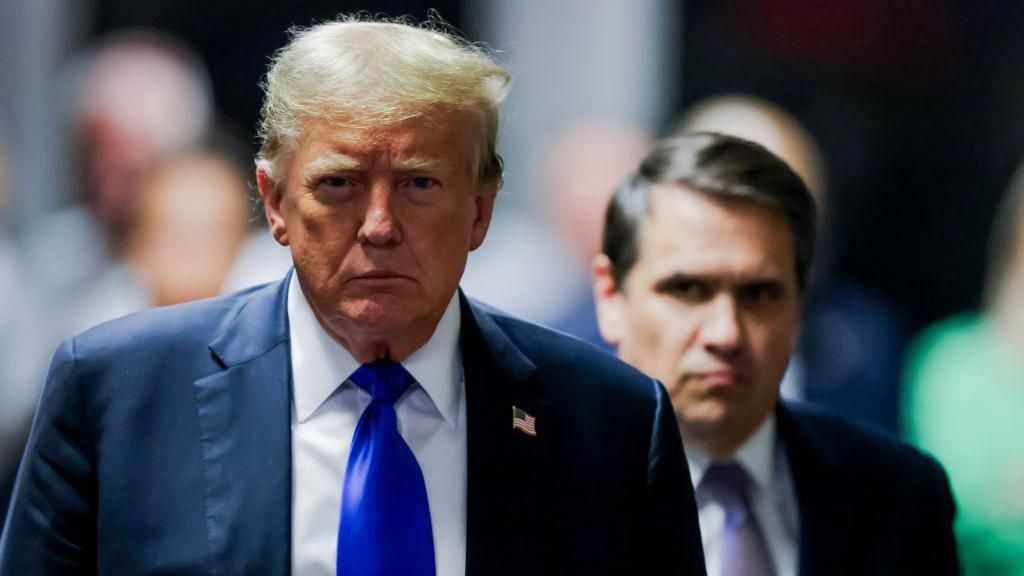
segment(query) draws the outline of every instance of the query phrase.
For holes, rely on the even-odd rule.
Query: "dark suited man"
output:
[[[138,314],[100,326],[65,342],[57,352],[29,441],[0,548],[2,574],[480,574],[704,574],[693,491],[681,445],[666,392],[656,381],[585,345],[468,300],[457,288],[469,253],[484,241],[502,172],[495,145],[499,105],[510,76],[484,52],[444,33],[399,24],[349,21],[322,24],[298,33],[275,58],[267,78],[257,179],[272,234],[293,253],[294,271],[280,282],[220,298]]]
[[[815,206],[806,186],[786,164],[758,145],[725,135],[699,134],[660,141],[614,195],[607,213],[602,255],[595,258],[595,292],[602,334],[617,347],[620,357],[666,384],[677,416],[695,487],[709,575],[876,574],[956,574],[959,566],[952,531],[954,507],[944,470],[932,459],[903,444],[794,405],[779,403],[779,384],[799,336],[801,302],[815,242]]]

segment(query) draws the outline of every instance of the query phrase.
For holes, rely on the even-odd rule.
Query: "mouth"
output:
[[[388,270],[372,270],[355,275],[347,281],[363,284],[385,285],[395,283],[410,281],[410,277]]]
[[[723,369],[721,370],[711,370],[692,373],[691,376],[697,379],[712,389],[733,387],[741,385],[747,381],[747,375],[737,370]]]

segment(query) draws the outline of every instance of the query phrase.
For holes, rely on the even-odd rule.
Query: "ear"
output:
[[[257,184],[271,233],[277,242],[283,246],[289,245],[286,223],[281,210],[284,186],[276,184],[269,172],[269,166],[257,166],[256,176]]]
[[[625,334],[626,326],[626,314],[624,297],[612,274],[612,268],[610,260],[605,254],[599,254],[592,259],[593,284],[594,298],[598,322],[601,334],[605,341],[616,346],[620,344]]]
[[[486,236],[492,216],[497,193],[497,183],[483,184],[479,185],[474,193],[474,200],[476,212],[474,221],[472,225],[470,241],[470,251],[477,249],[483,242]]]

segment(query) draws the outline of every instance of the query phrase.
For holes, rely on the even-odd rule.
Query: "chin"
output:
[[[735,408],[717,399],[703,401],[676,414],[681,425],[686,429],[701,435],[716,434],[730,426],[735,420]]]
[[[382,297],[378,295],[371,297],[358,299],[344,302],[335,308],[334,317],[339,324],[352,326],[362,331],[383,333],[402,328],[409,324],[414,316],[408,308],[407,303],[402,299],[386,295]]]

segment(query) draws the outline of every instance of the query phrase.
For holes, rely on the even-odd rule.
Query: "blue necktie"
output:
[[[357,424],[352,443],[343,489],[338,541],[338,556],[336,571],[337,576],[434,576],[435,560],[429,508],[423,475],[414,455],[398,431],[394,403],[415,380],[402,366],[389,360],[379,360],[362,366],[349,379],[370,394],[372,400]]]

